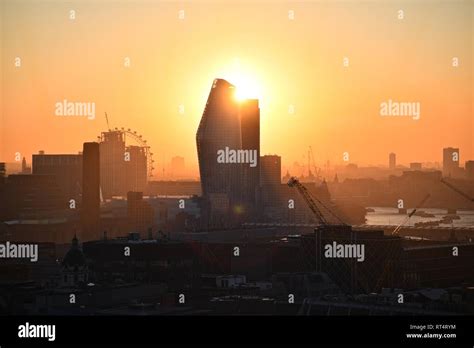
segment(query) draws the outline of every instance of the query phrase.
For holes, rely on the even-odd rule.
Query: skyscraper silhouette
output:
[[[209,219],[211,225],[225,225],[247,213],[256,200],[256,189],[259,184],[259,169],[258,165],[260,149],[259,124],[259,115],[258,100],[249,100],[238,102],[235,96],[235,87],[224,79],[216,79],[213,83],[196,136],[197,148],[202,189],[205,207],[203,207],[203,219]],[[234,150],[256,150],[256,166],[251,167],[245,163],[218,163],[218,152],[227,148]]]
[[[123,161],[123,166],[125,170],[125,191],[133,191],[144,192],[147,182],[147,159],[144,147],[138,146],[127,146],[126,149],[129,155],[129,161]]]
[[[99,143],[93,142],[89,142],[83,144],[83,174],[82,207],[81,214],[83,234],[82,240],[90,240],[96,238],[99,233],[100,205],[100,166]]]
[[[448,148],[443,148],[443,175],[447,177],[454,177],[458,176],[459,170],[459,148],[447,147]]]
[[[389,169],[394,170],[396,167],[396,154],[394,153],[390,153],[389,156]]]
[[[102,138],[100,144],[100,169],[102,193],[105,198],[109,198],[115,195],[126,195],[126,174],[124,158],[124,154],[126,150],[125,139],[124,133],[120,131],[110,131],[102,133]]]
[[[257,192],[260,181],[260,113],[259,104],[257,99],[247,99],[240,103],[241,134],[242,144],[242,149],[247,150],[255,150],[258,161],[255,167],[245,165],[242,167],[243,173],[242,179],[243,199],[243,204],[247,207],[246,211],[249,212],[254,209],[257,202]]]

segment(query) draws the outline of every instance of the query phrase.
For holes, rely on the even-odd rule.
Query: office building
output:
[[[148,229],[153,227],[154,221],[154,211],[152,206],[148,202],[143,200],[143,192],[133,192],[131,191],[127,193],[127,214],[129,226],[131,232],[135,232],[141,234],[142,237],[146,236]]]
[[[145,190],[147,182],[147,157],[146,152],[144,147],[138,146],[126,146],[127,160],[123,162],[126,176],[125,181],[125,191],[128,192],[129,191],[142,192]]]
[[[197,131],[196,140],[202,190],[205,205],[203,213],[212,225],[213,213],[210,209],[211,206],[222,206],[221,210],[239,206],[242,198],[241,182],[242,178],[242,164],[229,162],[225,159],[221,164],[218,160],[218,152],[226,149],[237,150],[242,149],[241,128],[238,103],[235,97],[235,89],[233,85],[222,79],[216,79],[213,84]]]
[[[470,180],[474,180],[474,161],[472,160],[470,160],[465,162],[465,170],[466,178]]]
[[[261,200],[264,208],[265,207],[278,205],[282,205],[281,198],[282,191],[281,176],[281,157],[276,155],[265,155],[260,157],[260,176],[261,196]]]
[[[260,113],[259,104],[257,99],[249,99],[241,101],[240,107],[242,150],[254,151],[257,160],[255,166],[245,165],[241,166],[243,171],[242,175],[243,203],[250,208],[255,208],[257,192],[260,181],[260,165],[259,161],[260,157]]]
[[[111,131],[102,133],[100,145],[100,178],[102,193],[104,198],[109,198],[113,196],[122,196],[126,194],[125,184],[126,180],[125,163],[125,134],[121,131]]]
[[[13,220],[32,219],[55,219],[60,218],[68,207],[68,201],[62,192],[56,180],[55,176],[49,175],[17,174],[15,175],[9,175],[6,179],[4,190],[5,206],[4,214],[5,218]]]
[[[410,163],[410,170],[422,170],[422,163],[417,162],[414,162]]]
[[[389,156],[389,169],[393,170],[394,169],[396,168],[396,154],[394,153],[390,153]]]
[[[100,209],[100,160],[99,143],[93,142],[84,143],[83,150],[83,172],[82,176],[83,180],[82,189],[82,200],[81,215],[83,231],[82,240],[90,240],[99,237]]]
[[[33,174],[52,175],[56,178],[56,181],[66,198],[78,200],[81,194],[82,180],[82,154],[47,154],[41,153],[32,155],[32,170]]]
[[[460,157],[459,148],[455,148],[449,147],[443,149],[443,176],[448,177],[456,177],[459,171],[459,161]]]

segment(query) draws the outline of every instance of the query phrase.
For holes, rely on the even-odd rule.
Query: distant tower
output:
[[[23,157],[22,162],[22,168],[21,173],[24,174],[31,174],[31,167],[28,167],[27,164],[26,159],[27,158]]]
[[[389,169],[393,170],[394,169],[396,168],[396,154],[394,153],[390,153],[389,156]]]
[[[23,157],[22,162],[22,173],[26,173],[27,168],[26,159],[27,158]]]
[[[460,157],[459,148],[455,148],[449,147],[443,149],[443,175],[447,177],[457,176],[457,175],[459,171],[459,161]]]
[[[83,239],[92,240],[99,236],[100,204],[100,164],[99,143],[93,142],[83,144],[83,163],[82,208],[81,215],[83,231]]]
[[[278,205],[281,189],[281,157],[276,155],[266,155],[260,157],[261,173],[260,177],[261,193],[261,202],[265,208],[266,207]]]

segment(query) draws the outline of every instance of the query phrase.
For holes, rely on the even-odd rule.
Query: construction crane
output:
[[[392,233],[392,235],[398,235],[398,234],[400,230],[409,220],[416,212],[418,208],[420,208],[431,196],[431,194],[427,194],[420,202],[409,214],[403,222],[396,227]]]
[[[110,133],[111,129],[109,125],[109,122],[107,113],[105,111],[105,116],[108,130]]]
[[[392,235],[397,236],[400,230],[409,220],[416,212],[418,208],[420,208],[431,196],[431,194],[427,194],[413,210],[412,210],[404,221],[396,227],[392,233]],[[392,266],[392,262],[385,262],[384,267],[382,273],[378,279],[376,283],[375,288],[377,289],[381,287],[382,283]]]
[[[320,225],[327,227],[328,226],[347,226],[333,211],[317,198],[312,196],[305,186],[299,182],[298,178],[292,177],[288,182],[288,186],[296,188],[303,198],[308,206],[317,218],[319,221]],[[340,223],[336,224],[330,223],[323,214],[321,210],[318,206],[318,204],[330,213]],[[355,278],[357,283],[359,281],[360,286],[366,288],[367,292],[367,286],[363,284],[368,284],[367,277],[362,273]],[[351,269],[352,278],[354,264],[349,260],[345,259],[346,263]],[[315,238],[316,236],[316,228],[315,230]],[[303,249],[305,244],[302,244]],[[312,257],[317,257],[313,255]],[[316,237],[315,242],[316,244]]]
[[[308,151],[308,170],[309,176],[311,175],[311,171],[310,166],[312,165],[314,171],[314,175],[316,179],[317,180],[321,180],[321,176],[320,169],[316,166],[314,158],[314,154],[311,146],[309,146]]]
[[[444,178],[441,178],[441,182],[451,189],[464,197],[468,200],[472,202],[474,202],[474,198],[470,196],[453,185],[445,180]]]
[[[288,182],[288,187],[295,187],[301,195],[305,202],[316,217],[318,221],[321,225],[330,225],[329,221],[326,218],[318,206],[318,204],[324,208],[333,216],[339,221],[341,225],[346,225],[337,215],[333,213],[331,209],[329,208],[317,198],[312,196],[308,190],[304,185],[300,183],[298,179],[294,177],[291,177]]]

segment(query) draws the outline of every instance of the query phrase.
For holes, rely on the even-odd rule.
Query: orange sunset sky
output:
[[[2,0],[1,5],[1,80],[0,161],[13,162],[15,152],[19,152],[31,162],[31,154],[43,150],[47,153],[78,153],[84,141],[93,141],[106,127],[104,112],[108,113],[111,126],[130,128],[143,135],[151,146],[158,170],[175,155],[184,156],[188,166],[195,169],[197,161],[195,135],[213,79],[224,78],[233,83],[247,96],[261,99],[261,154],[280,154],[285,165],[298,161],[303,162],[308,146],[312,146],[317,164],[330,160],[333,164],[342,164],[343,152],[349,152],[350,161],[360,164],[387,164],[389,152],[395,152],[399,163],[441,161],[442,147],[459,147],[461,163],[474,157],[473,132],[474,89],[473,85],[474,57],[474,1],[311,1],[299,2],[271,1],[49,1]],[[96,103],[96,116],[93,121],[83,117],[59,117],[55,115],[55,104],[64,100]],[[382,117],[379,112],[381,103],[388,100],[421,103],[420,120],[409,117]],[[459,66],[453,68],[452,57],[458,57]],[[123,66],[126,57],[130,57],[130,67]],[[16,57],[21,57],[21,67],[15,66]],[[70,10],[75,10],[75,20],[70,18]],[[289,19],[289,10],[294,11],[294,20]],[[342,65],[344,57],[348,58],[349,66]],[[288,113],[290,104],[294,106],[294,114]],[[399,19],[399,10],[403,10],[404,19]],[[184,105],[184,114],[179,112],[180,105]],[[184,18],[178,18],[184,9]]]

